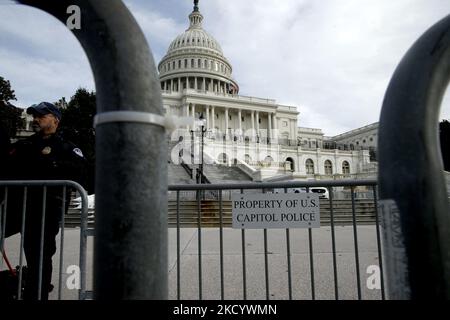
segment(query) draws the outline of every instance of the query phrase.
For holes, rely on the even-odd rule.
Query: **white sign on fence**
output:
[[[316,228],[320,227],[320,218],[319,195],[312,193],[285,193],[279,194],[266,193],[262,194],[232,194],[232,227],[240,229],[250,229],[287,228]]]

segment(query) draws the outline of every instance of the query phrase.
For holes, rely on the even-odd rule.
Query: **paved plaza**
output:
[[[335,299],[331,236],[331,228],[326,226],[313,230],[314,272],[315,299]],[[289,299],[286,236],[286,230],[271,229],[267,231],[269,299]],[[243,299],[243,271],[241,230],[223,229],[223,282],[225,299]],[[335,228],[336,240],[336,255],[339,299],[357,299],[357,290],[353,227],[349,226]],[[201,231],[202,295],[202,299],[221,299],[221,280],[219,228],[206,228]],[[307,229],[290,229],[292,299],[311,299],[311,283],[308,233]],[[263,230],[246,230],[245,239],[247,300],[266,299],[266,286]],[[180,229],[180,267],[181,278],[180,293],[181,299],[199,299],[198,244],[198,230],[194,228]],[[362,299],[381,299],[381,291],[376,289],[369,290],[365,284],[371,274],[367,273],[367,268],[372,265],[378,265],[378,254],[375,230],[375,226],[358,226],[358,238]],[[69,265],[79,265],[79,245],[80,233],[79,229],[65,229],[61,299],[78,299],[77,290],[69,290],[65,285],[70,274],[65,273]],[[177,299],[177,268],[176,229],[169,228],[169,299]],[[5,246],[11,261],[14,265],[18,264],[18,252],[20,237],[16,236],[6,240]],[[92,237],[88,240],[87,261],[87,277],[88,289],[92,289],[92,271],[93,241]],[[55,289],[51,294],[50,299],[58,299],[59,262],[59,248],[54,260],[53,282]]]

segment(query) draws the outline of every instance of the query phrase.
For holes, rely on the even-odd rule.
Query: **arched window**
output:
[[[348,162],[347,161],[343,161],[342,166],[342,170],[343,174],[350,174],[350,166]]]
[[[265,157],[264,162],[269,168],[272,164],[274,160],[274,159],[269,155]]]
[[[325,174],[327,175],[331,175],[333,174],[332,165],[331,161],[330,160],[326,160],[324,164]]]
[[[306,173],[309,174],[314,174],[314,163],[311,159],[307,159],[306,162]]]
[[[289,158],[285,158],[287,159],[285,160],[287,164],[287,169],[293,172],[294,170],[295,172],[294,161],[291,157],[287,157]]]

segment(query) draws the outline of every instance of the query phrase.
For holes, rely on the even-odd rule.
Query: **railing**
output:
[[[2,271],[3,274],[10,274],[8,282],[14,282],[15,288],[9,292],[4,292],[8,287],[8,283],[1,283],[0,290],[2,296],[6,299],[24,299],[36,300],[72,298],[85,299],[87,290],[86,270],[87,262],[87,237],[94,234],[87,227],[88,215],[88,205],[86,191],[78,184],[72,181],[0,181],[0,252],[5,251],[5,259],[10,268],[16,266],[15,270]],[[65,219],[70,197],[71,190],[75,190],[79,193],[81,200],[81,216],[78,222],[80,228],[80,236],[75,238],[79,243],[78,262],[72,248],[66,255]],[[64,281],[67,271],[75,273],[74,286],[68,287]],[[57,281],[56,287],[51,284],[52,265],[57,274],[53,276],[53,281]],[[52,256],[56,253],[55,258],[59,260],[57,264],[52,262]],[[57,252],[58,243],[56,238],[59,232],[59,251]],[[24,265],[24,254],[28,265]],[[74,292],[78,292],[78,297],[73,296]],[[73,248],[74,242],[68,244]],[[6,277],[2,277],[2,281],[6,281]],[[68,266],[67,261],[72,264]]]
[[[278,138],[278,144],[283,145],[281,146],[285,146],[298,147],[299,145],[299,144],[297,140],[282,138]]]
[[[177,196],[169,204],[169,237],[172,241],[175,252],[170,253],[169,299],[381,299],[385,298],[379,223],[377,212],[376,180],[359,181],[294,182],[274,183],[191,185],[169,185],[169,191]],[[232,203],[224,198],[224,194],[272,193],[277,188],[291,194],[295,188],[325,187],[329,188],[329,199],[320,199],[321,227],[317,229],[231,229]],[[375,196],[368,200],[357,200],[353,193],[358,185],[367,188]],[[334,189],[343,187],[350,188],[350,200],[334,200]],[[376,288],[366,286],[367,270],[377,270],[378,284]],[[219,195],[218,201],[204,200],[194,195],[215,189]],[[181,193],[192,192],[192,198],[181,199]]]
[[[181,159],[181,165],[192,179],[193,177],[193,169],[189,167],[189,165],[184,162],[185,161]]]

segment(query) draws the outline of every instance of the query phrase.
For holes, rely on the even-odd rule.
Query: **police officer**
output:
[[[27,113],[33,116],[32,126],[35,134],[12,145],[9,155],[9,178],[17,180],[74,180],[84,185],[86,161],[81,150],[72,143],[64,139],[57,131],[61,118],[61,112],[54,104],[47,102],[42,102],[28,108]],[[59,231],[61,217],[67,210],[70,199],[70,190],[67,189],[66,200],[63,204],[63,187],[48,187],[46,197],[45,226],[42,230],[43,187],[35,187],[28,190],[27,199],[27,211],[25,217],[24,250],[28,268],[25,286],[24,299],[48,299],[48,293],[51,288],[52,258],[56,251],[56,236]],[[11,192],[11,202],[12,213],[17,217],[21,213],[23,194],[22,188]],[[39,297],[39,273],[41,236],[43,240],[42,275]],[[7,230],[6,237],[21,230],[14,227]],[[12,226],[19,225],[12,222]]]

